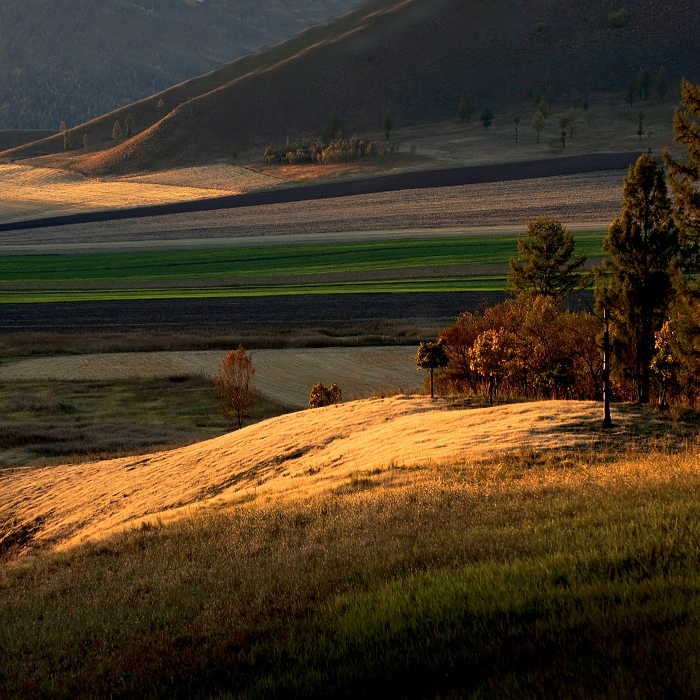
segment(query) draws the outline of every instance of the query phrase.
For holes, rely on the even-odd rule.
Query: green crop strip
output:
[[[23,302],[275,295],[384,292],[399,291],[491,291],[505,288],[505,272],[494,276],[495,269],[480,275],[466,268],[464,277],[455,276],[454,266],[507,265],[509,259],[517,257],[517,237],[488,236],[269,246],[207,250],[176,250],[93,254],[6,256],[0,258],[0,303]],[[449,267],[448,276],[423,275],[418,279],[402,279],[338,281],[331,278],[338,274],[361,274]],[[577,252],[594,258],[602,255],[602,231],[576,234]],[[303,275],[326,275],[331,279],[301,281],[278,280]]]

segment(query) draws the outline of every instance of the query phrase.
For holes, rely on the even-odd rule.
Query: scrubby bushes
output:
[[[375,141],[359,138],[344,139],[340,136],[328,141],[321,139],[310,142],[292,142],[282,146],[272,145],[268,146],[264,153],[265,162],[269,164],[290,164],[319,163],[324,164],[347,163],[362,157],[381,156],[393,150],[392,145],[385,145],[378,147]]]
[[[451,325],[442,330],[439,337],[449,358],[448,366],[434,378],[437,393],[483,396],[492,402],[496,399],[565,399],[598,400],[602,399],[602,320],[590,313],[563,311],[551,297],[522,295],[476,313],[465,312]],[[655,346],[650,368],[650,387],[649,400],[662,405],[670,404],[692,406],[700,405],[700,342],[697,331],[700,326],[700,301],[686,297],[677,301],[670,316],[655,336]],[[613,365],[611,388],[615,399],[625,401],[639,400],[634,380],[620,363]]]
[[[438,380],[439,391],[486,395],[491,402],[499,395],[508,397],[593,399],[601,397],[602,361],[596,339],[601,324],[590,314],[562,311],[551,297],[522,295],[475,314],[468,312],[461,314],[452,325],[442,330],[440,337],[450,360],[448,367]]]
[[[309,400],[309,408],[315,408],[322,407],[331,405],[341,403],[342,399],[342,394],[341,389],[338,385],[333,383],[328,387],[319,382],[311,388]]]

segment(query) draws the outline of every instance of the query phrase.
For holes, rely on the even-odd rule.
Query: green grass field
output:
[[[177,250],[145,252],[63,255],[7,256],[0,258],[0,303],[216,297],[267,296],[272,295],[471,291],[496,291],[505,289],[508,259],[517,257],[517,237],[486,236],[275,246],[209,250]],[[601,257],[604,233],[596,231],[576,234],[577,251],[593,258]],[[454,267],[464,267],[464,275],[455,274]],[[504,266],[500,274],[494,274],[493,266]],[[357,274],[360,279],[346,279]],[[362,279],[370,273],[373,279]]]

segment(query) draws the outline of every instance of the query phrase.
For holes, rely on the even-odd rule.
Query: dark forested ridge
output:
[[[345,12],[360,4],[362,0],[101,0],[97,3],[78,0],[3,0],[0,4],[0,129],[57,129],[62,120],[70,127],[164,89],[258,48],[290,36],[311,25]]]

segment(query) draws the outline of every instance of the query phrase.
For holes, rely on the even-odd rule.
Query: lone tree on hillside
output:
[[[664,99],[668,91],[668,83],[666,71],[665,67],[662,66],[658,72],[654,82],[654,86],[657,96],[660,100]]]
[[[430,392],[431,398],[434,398],[434,370],[446,367],[449,363],[449,357],[446,351],[444,342],[441,338],[436,342],[421,342],[416,354],[416,365],[418,370],[425,369],[430,369]]]
[[[485,107],[482,111],[480,115],[480,120],[483,126],[486,131],[492,123],[494,118],[494,114],[490,107]]]
[[[119,120],[116,120],[113,127],[112,135],[112,139],[116,141],[120,139],[122,134],[121,124],[120,124]]]
[[[547,217],[538,217],[529,221],[527,225],[526,236],[518,238],[519,258],[509,260],[509,284],[516,293],[531,293],[548,296],[561,300],[581,286],[583,278],[579,270],[586,261],[586,255],[574,256],[575,243],[572,234],[557,220]]]
[[[66,129],[63,133],[64,139],[64,150],[66,151],[71,150],[71,133],[70,131]]]
[[[470,98],[465,95],[460,100],[458,107],[458,115],[461,119],[462,127],[464,127],[465,120],[470,121],[472,114],[473,110]]]
[[[390,112],[387,112],[384,122],[384,131],[386,140],[389,140],[391,131],[392,131],[394,125],[392,116]]]
[[[630,167],[624,183],[621,216],[612,223],[602,246],[610,258],[603,263],[603,270],[597,274],[596,299],[599,311],[608,310],[613,357],[624,376],[633,380],[639,403],[648,403],[650,396],[650,369],[655,350],[655,335],[662,327],[673,297],[673,279],[679,251],[679,233],[672,218],[671,205],[667,192],[664,172],[654,157],[644,154]]]
[[[637,79],[640,100],[641,99],[647,100],[651,89],[653,80],[652,79],[651,71],[647,68],[640,68],[640,70]]]
[[[125,121],[126,137],[131,138],[133,134],[133,127],[134,123],[133,114],[129,113]]]
[[[533,115],[532,126],[536,131],[537,135],[537,143],[541,142],[540,141],[540,134],[544,127],[546,122],[544,114],[538,108]]]
[[[249,357],[240,344],[238,349],[227,353],[217,371],[215,378],[215,383],[220,400],[223,414],[230,420],[236,423],[238,428],[242,427],[244,418],[248,415],[249,410],[254,404],[257,396],[254,384],[255,370]]]
[[[319,382],[311,388],[309,400],[309,408],[317,408],[342,403],[342,392],[340,387],[334,383],[327,387]]]
[[[521,119],[519,115],[515,115],[514,121],[515,123],[515,140],[517,144],[518,142],[518,127]]]

